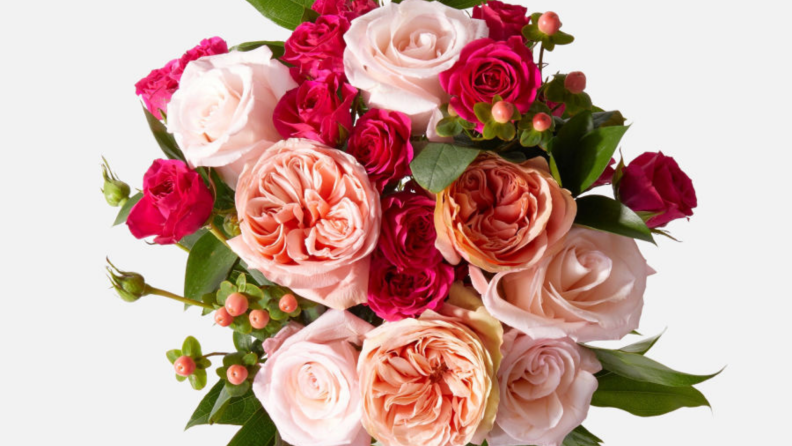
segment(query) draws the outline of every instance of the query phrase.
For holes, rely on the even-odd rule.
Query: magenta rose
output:
[[[489,28],[489,37],[492,39],[502,41],[514,36],[520,36],[522,40],[522,28],[529,24],[530,19],[527,15],[527,8],[519,5],[511,5],[495,0],[491,0],[483,5],[475,6],[473,10],[473,18],[484,20]]]
[[[144,176],[143,189],[143,197],[131,210],[126,223],[134,237],[139,239],[154,235],[154,242],[160,244],[172,244],[200,229],[211,215],[214,202],[213,194],[203,181],[200,175],[180,160],[160,160],[155,161]]]
[[[318,0],[313,4],[312,9],[322,15],[337,15],[343,17],[349,21],[361,16],[378,7],[378,4],[372,0]]]
[[[347,19],[336,15],[323,15],[318,18],[315,23],[305,22],[299,25],[285,43],[285,51],[282,60],[293,66],[290,70],[293,78],[299,82],[305,80],[325,80],[329,75],[334,75],[345,81],[343,55],[346,45],[342,35],[348,30],[350,25]]]
[[[388,261],[401,269],[420,269],[431,268],[438,264],[443,262],[443,256],[435,246],[437,236],[434,221],[435,200],[425,195],[408,192],[400,192],[386,196],[382,200],[382,226],[381,233],[378,243],[378,249]]]
[[[161,111],[167,110],[167,106],[174,92],[178,89],[181,76],[187,64],[204,56],[227,53],[228,49],[226,42],[217,36],[202,40],[200,44],[188,51],[179,59],[175,59],[169,62],[162,68],[151,71],[149,75],[139,81],[135,84],[136,92],[142,99],[147,109],[158,119],[162,119]]]
[[[534,101],[542,82],[540,70],[533,61],[532,53],[524,44],[521,38],[514,36],[505,41],[498,41],[488,38],[473,41],[463,48],[459,61],[447,71],[440,73],[439,78],[443,89],[452,96],[450,103],[461,117],[472,122],[478,121],[473,110],[475,103],[491,103],[495,95],[500,96],[503,100],[514,104],[521,113],[526,113]]]
[[[673,220],[693,215],[693,210],[697,205],[696,193],[691,180],[679,167],[674,159],[661,153],[648,152],[639,156],[623,169],[623,175],[619,184],[619,194],[621,202],[636,212],[646,212],[658,214],[647,221],[647,225],[651,228],[663,227]]]
[[[371,109],[358,120],[349,139],[347,152],[353,156],[365,167],[370,179],[381,193],[386,185],[403,178],[410,173],[409,164],[413,158],[414,151],[410,141],[411,131],[411,121],[404,113],[379,109]]]
[[[335,147],[344,142],[352,129],[352,122],[351,105],[357,93],[357,89],[341,81],[336,77],[332,76],[325,81],[305,81],[298,87],[286,93],[280,100],[274,109],[273,120],[275,127],[283,138],[300,138],[311,139]]]

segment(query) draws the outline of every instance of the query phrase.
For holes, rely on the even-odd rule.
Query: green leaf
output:
[[[254,50],[263,46],[267,46],[272,52],[274,58],[281,58],[285,51],[284,47],[285,43],[281,41],[253,41],[251,42],[247,42],[241,43],[235,46],[230,49],[232,51],[236,50],[237,51],[246,52]]]
[[[647,417],[662,415],[676,410],[683,407],[690,407],[711,406],[706,398],[696,389],[692,387],[673,387],[637,381],[614,374],[609,374],[598,378],[599,383],[598,388],[593,396],[592,405],[599,407],[611,407],[621,409],[638,416]]]
[[[228,393],[231,397],[241,397],[248,393],[251,389],[251,385],[249,381],[245,381],[238,385],[234,385],[227,381],[224,387],[224,392]]]
[[[278,25],[288,29],[293,30],[303,22],[306,17],[306,10],[310,10],[314,0],[246,0],[253,6],[263,15]]]
[[[596,355],[602,365],[603,369],[633,380],[673,387],[686,387],[701,383],[717,376],[720,372],[709,375],[695,375],[679,372],[669,368],[641,354],[614,350],[590,348]]]
[[[255,269],[249,267],[244,261],[240,261],[240,264],[245,271],[261,286],[272,286],[276,284],[270,281],[259,271]]]
[[[556,156],[556,151],[564,155],[569,151],[573,151],[584,135],[594,130],[593,117],[590,112],[583,112],[570,119],[561,127],[556,136],[551,142],[548,149]]]
[[[173,364],[178,358],[182,356],[182,351],[177,349],[174,349],[167,352],[166,351],[166,356],[170,363]]]
[[[207,233],[198,241],[190,252],[187,262],[185,277],[184,295],[188,298],[198,300],[205,294],[215,291],[226,278],[238,257],[211,233]]]
[[[557,31],[552,37],[553,43],[557,45],[566,45],[571,43],[574,41],[574,37],[562,31]]]
[[[411,167],[414,178],[422,187],[435,193],[439,193],[455,181],[476,158],[480,150],[442,143],[429,143],[411,163]]]
[[[116,226],[125,223],[126,223],[129,214],[134,206],[142,199],[143,195],[142,193],[138,193],[133,196],[129,198],[119,211],[116,218],[112,226]]]
[[[486,124],[493,120],[492,112],[492,104],[484,103],[476,103],[474,106],[474,113],[477,118],[481,123]]]
[[[143,108],[144,112],[150,129],[154,137],[164,154],[170,159],[176,159],[185,161],[185,158],[175,139],[172,134],[168,133],[167,129],[163,123],[159,120],[144,107]]]
[[[248,366],[252,366],[258,364],[258,355],[254,353],[248,353],[243,357],[243,361],[244,365]]]
[[[232,439],[227,446],[274,446],[277,432],[276,427],[262,407],[254,413]]]
[[[593,113],[593,119],[595,128],[614,126],[623,126],[625,122],[625,119],[619,111],[607,111],[603,112],[597,112]]]
[[[250,419],[252,415],[262,408],[260,403],[251,390],[242,397],[233,397],[226,400],[221,410],[218,410],[214,419],[210,421],[210,416],[224,388],[225,384],[225,380],[219,380],[205,396],[191,417],[185,428],[185,430],[198,425],[215,424],[238,425],[244,425],[246,421]]]
[[[651,337],[639,342],[625,346],[618,350],[626,353],[630,353],[642,355],[646,354],[656,343],[661,337],[664,333],[664,332],[652,337]]]
[[[589,195],[577,199],[577,214],[575,218],[575,223],[587,227],[650,242],[655,243],[650,231],[642,219],[626,206],[608,197],[596,195]]]
[[[464,9],[471,8],[475,6],[480,5],[485,1],[483,0],[437,0],[441,3],[453,8],[458,9]]]
[[[197,425],[208,424],[209,415],[218,397],[224,386],[224,381],[221,380],[215,384],[203,398],[196,409],[185,427],[185,430]]]
[[[205,370],[201,369],[196,369],[188,378],[191,385],[195,390],[199,390],[203,389],[206,385],[207,381],[207,375]]]
[[[574,429],[563,441],[562,446],[600,446],[603,441],[594,435],[581,425]]]
[[[251,352],[253,345],[253,339],[251,336],[237,332],[233,332],[233,342],[236,349],[240,352]]]
[[[193,336],[188,336],[183,343],[182,349],[183,355],[188,356],[192,358],[196,358],[202,356],[201,347],[199,342]]]
[[[184,237],[179,241],[179,245],[180,245],[188,250],[191,250],[197,242],[202,236],[208,232],[206,228],[202,228],[194,233]]]

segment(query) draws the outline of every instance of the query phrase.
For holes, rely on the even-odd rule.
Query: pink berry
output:
[[[541,112],[543,113],[538,113],[533,117],[532,121],[533,129],[539,132],[544,132],[550,128],[552,124],[552,118],[548,114]]]
[[[234,318],[230,315],[226,308],[222,307],[215,311],[215,322],[222,327],[226,327],[233,323]]]
[[[511,121],[512,117],[514,113],[514,106],[510,103],[503,101],[499,101],[493,105],[492,110],[492,115],[494,120],[499,123],[504,124]]]
[[[297,308],[298,304],[296,299],[293,294],[286,294],[280,298],[279,303],[279,309],[285,313],[290,313],[294,312]]]
[[[248,372],[247,368],[241,365],[231,365],[227,370],[227,377],[229,382],[234,385],[239,385],[243,383],[248,377]]]
[[[541,32],[549,36],[551,36],[558,32],[562,24],[558,16],[555,12],[549,11],[541,15],[538,21],[538,27]]]
[[[176,374],[185,377],[192,375],[196,368],[196,365],[193,359],[187,356],[181,356],[173,363]]]
[[[269,313],[263,310],[258,309],[251,311],[249,317],[251,325],[254,329],[262,329],[266,327],[270,319]]]
[[[575,94],[579,94],[583,92],[586,88],[587,79],[584,73],[579,71],[575,71],[577,72],[572,72],[567,75],[564,83],[565,87],[570,93]]]
[[[243,294],[239,293],[233,293],[227,297],[225,303],[225,308],[231,316],[235,317],[244,314],[248,309],[249,304],[247,298]]]

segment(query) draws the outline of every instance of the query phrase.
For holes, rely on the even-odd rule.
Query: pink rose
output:
[[[289,330],[288,337],[278,349],[268,355],[253,383],[253,391],[275,424],[282,439],[294,446],[369,446],[371,438],[361,425],[362,408],[361,393],[356,368],[359,354],[357,347],[361,347],[363,336],[374,327],[349,313],[331,309],[309,325],[297,331]]]
[[[285,94],[275,107],[273,119],[274,125],[283,138],[308,138],[335,147],[341,145],[346,139],[352,129],[352,122],[351,105],[357,93],[356,89],[345,83],[341,82],[338,78],[332,76],[324,81],[305,81],[298,87]]]
[[[482,5],[478,5],[473,8],[473,18],[484,20],[489,28],[489,37],[492,39],[502,41],[506,40],[513,36],[519,36],[522,40],[522,28],[529,24],[530,19],[527,15],[527,8],[519,5],[515,5],[507,4],[497,0],[491,0]]]
[[[538,265],[530,269],[496,274],[488,284],[480,269],[474,268],[470,271],[474,286],[482,295],[483,302],[492,315],[501,321],[534,337],[555,338],[569,336],[580,342],[620,339],[638,327],[643,306],[643,298],[648,275],[653,272],[646,262],[633,239],[604,232],[583,228],[575,228],[570,231],[557,251],[544,257]]]
[[[437,235],[433,220],[435,200],[423,194],[407,192],[399,192],[382,198],[382,229],[378,245],[380,251],[388,261],[402,269],[432,267],[443,261],[443,256],[435,246]]]
[[[647,220],[647,225],[651,228],[663,227],[673,220],[693,216],[693,210],[697,205],[696,193],[691,180],[679,167],[674,158],[665,156],[662,152],[656,153],[648,152],[641,155],[624,168],[623,175],[619,184],[619,194],[621,202],[636,211],[660,214]]]
[[[302,296],[332,308],[343,309],[366,302],[370,254],[375,250],[380,228],[380,197],[370,183],[364,169],[348,154],[306,139],[290,139],[278,143],[265,152],[255,163],[249,163],[240,178],[235,197],[242,235],[228,241],[232,248],[251,267],[259,270],[272,281],[291,288]]]
[[[411,131],[411,124],[409,118],[401,113],[378,109],[371,109],[358,120],[349,139],[347,152],[354,156],[366,169],[371,180],[380,192],[388,185],[401,179],[410,174],[409,164],[413,158],[413,147],[410,141]]]
[[[298,81],[309,80],[323,80],[333,75],[341,80],[345,80],[343,60],[343,53],[346,46],[342,36],[349,28],[349,22],[345,18],[335,15],[322,15],[314,22],[304,22],[297,27],[285,43],[285,51],[282,60],[293,66],[290,71],[294,79]]]
[[[520,37],[512,37],[505,41],[497,41],[490,39],[479,39],[467,45],[462,51],[458,62],[448,70],[440,73],[439,79],[444,90],[452,96],[450,103],[459,116],[471,122],[478,122],[473,109],[475,104],[484,102],[490,104],[496,95],[515,106],[522,113],[526,113],[537,97],[538,91],[542,84],[541,73],[534,61],[532,54]]]
[[[489,445],[498,446],[526,445],[531,444],[559,446],[570,432],[585,420],[594,393],[599,385],[594,373],[601,371],[601,366],[592,352],[578,345],[569,338],[555,339],[535,339],[512,328],[505,334],[502,350],[504,354],[498,374],[500,390],[500,402],[495,426],[488,438]]]
[[[318,0],[310,7],[314,10],[323,15],[339,15],[350,21],[378,7],[378,4],[372,0]]]
[[[289,90],[297,86],[284,65],[272,57],[271,50],[265,46],[249,52],[235,51],[227,54],[208,56],[192,62],[186,68],[179,88],[168,107],[168,130],[173,134],[191,166],[206,166],[216,168],[224,181],[233,188],[245,164],[256,159],[270,146],[281,139],[272,122],[273,110],[278,100]]]
[[[226,42],[217,36],[202,40],[200,44],[188,51],[179,59],[172,60],[162,68],[154,70],[147,76],[135,84],[137,95],[141,96],[147,109],[158,119],[162,119],[161,111],[165,111],[174,93],[179,87],[179,83],[183,72],[188,63],[204,56],[227,53],[228,49]]]
[[[572,226],[576,212],[576,204],[569,191],[561,188],[549,172],[547,164],[543,158],[535,158],[519,164],[513,163],[491,153],[486,153],[479,156],[457,180],[436,196],[435,225],[437,232],[436,246],[450,263],[456,265],[463,258],[472,264],[490,272],[498,272],[530,267],[538,262],[552,246],[562,239]]]
[[[172,244],[200,229],[207,221],[212,213],[214,202],[213,195],[198,173],[189,169],[185,163],[179,160],[160,160],[155,161],[145,174],[143,184],[143,197],[130,211],[127,221],[130,232],[139,239],[155,235],[154,242],[160,244]]]

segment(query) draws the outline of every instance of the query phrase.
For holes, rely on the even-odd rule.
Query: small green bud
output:
[[[223,226],[223,230],[232,237],[239,236],[241,233],[238,217],[236,213],[231,213],[224,216]]]
[[[104,181],[104,185],[102,191],[108,204],[115,207],[123,206],[128,200],[131,190],[129,185],[119,180],[111,170],[107,162],[103,157],[102,172]]]
[[[146,295],[150,294],[150,288],[146,283],[142,275],[132,272],[126,272],[118,269],[107,259],[109,265],[107,268],[112,287],[125,302],[134,302]]]

